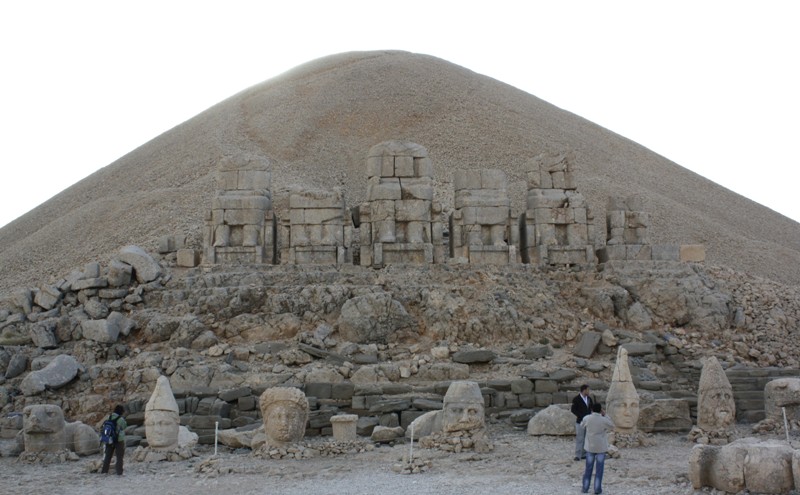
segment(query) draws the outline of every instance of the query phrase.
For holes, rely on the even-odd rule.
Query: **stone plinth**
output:
[[[333,438],[338,442],[346,442],[356,440],[357,436],[356,431],[357,429],[358,415],[352,414],[339,414],[341,415],[332,416],[330,420],[332,427]]]

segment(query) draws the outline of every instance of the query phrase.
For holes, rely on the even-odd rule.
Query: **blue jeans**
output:
[[[594,493],[598,494],[602,493],[602,481],[604,469],[604,464],[606,453],[596,453],[586,452],[586,463],[582,483],[582,490],[584,493],[588,492],[591,480],[592,472],[596,464],[595,478],[594,483]]]

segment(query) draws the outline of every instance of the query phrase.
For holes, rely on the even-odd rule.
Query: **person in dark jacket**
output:
[[[576,417],[576,426],[575,461],[579,461],[586,456],[584,448],[585,434],[585,427],[581,426],[582,419],[592,412],[591,407],[594,402],[590,396],[590,389],[588,385],[584,384],[580,386],[580,393],[572,400],[571,411]]]
[[[116,454],[115,471],[117,475],[123,475],[123,461],[125,449],[125,430],[127,427],[127,422],[123,416],[124,408],[122,405],[116,405],[109,419],[117,423],[117,439],[115,443],[105,445],[104,458],[101,473],[108,474],[112,456]]]

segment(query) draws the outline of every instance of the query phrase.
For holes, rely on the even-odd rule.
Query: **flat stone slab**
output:
[[[575,370],[562,368],[549,373],[548,378],[555,381],[560,382],[571,380],[577,377]]]
[[[602,338],[602,334],[598,332],[590,331],[584,333],[578,343],[573,350],[573,355],[584,358],[590,358],[596,350]]]
[[[528,359],[539,359],[547,357],[553,355],[553,349],[548,345],[537,345],[524,349],[523,352],[524,356]]]
[[[411,399],[390,399],[388,400],[383,400],[376,403],[368,409],[370,413],[380,413],[397,412],[409,409],[411,406]]]
[[[452,355],[452,361],[459,363],[468,364],[489,363],[497,357],[493,351],[489,350],[470,350],[466,351],[458,351]]]
[[[631,343],[626,343],[621,346],[626,350],[629,356],[641,356],[656,353],[656,345],[653,343],[647,343],[629,342]]]

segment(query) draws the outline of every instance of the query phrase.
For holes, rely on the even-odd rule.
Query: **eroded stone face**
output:
[[[735,420],[735,406],[732,388],[719,362],[715,357],[711,357],[704,364],[700,380],[698,395],[698,415],[697,424],[699,428],[705,431],[717,431],[730,429]]]
[[[60,407],[53,405],[32,405],[24,408],[23,413],[23,431],[25,446],[25,452],[31,453],[42,452],[56,452],[66,448],[65,423],[63,412]]]
[[[285,387],[275,387],[265,390],[260,399],[260,405],[267,438],[267,444],[271,446],[284,445],[301,441],[304,435],[308,416],[309,405],[304,393],[298,389]]]
[[[477,382],[455,382],[450,385],[444,399],[443,416],[443,432],[449,432],[475,430],[485,428],[484,401]]]
[[[160,376],[157,381],[152,395],[145,408],[145,428],[147,441],[150,448],[165,450],[177,448],[180,425],[179,410],[170,386],[169,381],[166,376]]]
[[[148,441],[148,446],[157,449],[169,449],[173,447],[177,447],[178,442],[179,424],[179,418],[178,414],[168,411],[162,411],[158,410],[147,413],[145,419],[146,437]]]
[[[639,418],[639,396],[633,384],[628,362],[628,355],[626,349],[619,347],[617,360],[608,393],[606,409],[609,416],[619,432],[629,432],[635,429]]]
[[[631,430],[635,428],[637,424],[639,415],[639,400],[638,396],[629,395],[608,403],[608,413],[619,430]]]
[[[800,378],[780,378],[770,381],[765,387],[765,409],[766,417],[781,422],[783,417],[783,409],[784,407],[788,421],[800,421]]]
[[[730,493],[737,493],[743,490],[759,493],[787,493],[797,488],[791,468],[795,451],[791,447],[780,441],[771,440],[763,441],[753,438],[744,438],[723,446],[698,445],[693,448],[689,461],[689,477],[695,490],[708,486]]]

